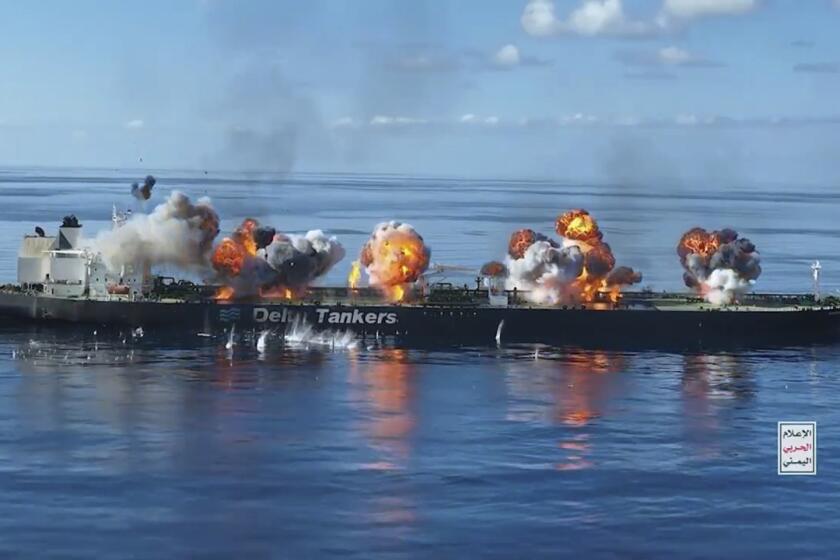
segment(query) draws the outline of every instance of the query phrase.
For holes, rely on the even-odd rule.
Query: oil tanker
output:
[[[18,257],[18,283],[0,287],[0,315],[5,323],[26,322],[179,329],[207,333],[219,332],[232,328],[282,331],[293,324],[307,323],[315,329],[350,331],[360,336],[450,343],[537,342],[625,347],[643,346],[746,345],[796,344],[840,340],[840,301],[814,294],[747,294],[731,305],[712,305],[695,295],[646,291],[625,292],[618,298],[599,293],[585,303],[546,306],[529,303],[525,293],[477,279],[475,287],[426,282],[409,289],[400,302],[387,302],[376,288],[310,287],[301,292],[231,299],[218,299],[219,287],[152,275],[148,266],[123,267],[116,282],[110,277],[102,261],[80,246],[81,225],[72,217],[67,217],[55,237],[42,232],[24,237]]]

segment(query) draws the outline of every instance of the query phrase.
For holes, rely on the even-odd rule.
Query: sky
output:
[[[840,0],[250,0],[149,0],[139,3],[92,0],[27,2],[0,0],[0,166],[67,166],[291,172],[391,173],[475,177],[528,177],[621,182],[679,181],[744,183],[766,181],[828,185],[840,184]]]

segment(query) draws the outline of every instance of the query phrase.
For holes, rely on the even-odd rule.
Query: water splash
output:
[[[295,319],[287,328],[283,339],[286,346],[293,348],[308,348],[314,346],[336,350],[340,350],[357,348],[358,344],[355,334],[350,331],[322,330],[316,331],[311,324],[302,319]]]
[[[256,344],[256,349],[260,354],[264,353],[266,349],[267,339],[270,333],[270,330],[263,330],[260,334]]]
[[[229,339],[225,345],[225,347],[228,351],[232,351],[234,346],[235,346],[235,325],[234,323],[231,327],[229,335]]]

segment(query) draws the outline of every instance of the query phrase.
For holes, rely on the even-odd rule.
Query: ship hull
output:
[[[505,307],[450,305],[368,305],[279,302],[158,302],[152,301],[122,302],[59,298],[18,293],[0,293],[0,314],[6,323],[18,321],[58,324],[81,324],[121,327],[150,327],[186,329],[201,332],[217,332],[235,324],[238,329],[285,329],[296,322],[304,321],[317,329],[350,330],[362,336],[393,337],[403,340],[441,341],[454,344],[478,342],[492,343],[498,338],[504,342],[539,342],[620,347],[661,347],[694,345],[725,346],[796,344],[840,340],[840,308],[805,308],[794,310],[659,310],[655,308],[575,309],[536,307]]]

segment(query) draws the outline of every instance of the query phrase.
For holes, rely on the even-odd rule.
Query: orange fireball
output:
[[[682,261],[690,254],[697,254],[707,261],[719,249],[721,242],[717,232],[707,232],[704,228],[695,227],[685,233],[681,238],[677,247],[677,252]]]
[[[257,247],[253,235],[253,231],[258,225],[256,220],[248,218],[237,228],[231,237],[224,238],[216,248],[211,259],[214,269],[230,277],[239,275],[247,257],[256,255]]]
[[[428,267],[430,253],[419,236],[394,231],[385,240],[369,241],[364,247],[360,256],[361,263],[367,267],[374,267],[376,271],[376,280],[379,285],[390,286],[415,282]]]
[[[594,218],[586,210],[580,209],[576,209],[565,213],[559,216],[556,221],[555,228],[558,234],[568,239],[594,244],[600,242],[603,236]]]
[[[212,257],[212,266],[218,271],[228,276],[236,276],[240,273],[246,257],[246,252],[242,245],[230,238],[224,238],[217,247]]]
[[[503,263],[496,261],[490,261],[482,266],[479,273],[481,276],[492,277],[502,277],[506,276],[508,272],[506,267]]]
[[[515,259],[519,259],[523,258],[525,253],[529,247],[535,243],[538,239],[537,233],[530,229],[522,229],[514,232],[511,236],[509,244],[508,252],[511,257]]]

